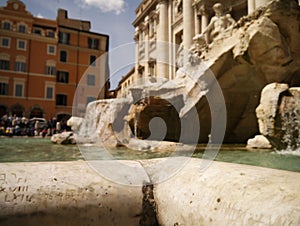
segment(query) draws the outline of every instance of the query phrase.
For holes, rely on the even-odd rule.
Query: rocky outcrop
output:
[[[256,135],[255,137],[250,139],[247,142],[247,146],[245,147],[252,149],[271,149],[272,147],[272,146],[266,137],[262,135]]]
[[[72,131],[77,131],[79,130],[82,123],[83,119],[82,117],[78,117],[72,116],[69,120],[68,118],[67,125],[67,126],[71,127]]]
[[[87,107],[85,116],[82,121],[80,129],[76,131],[77,139],[78,143],[99,142],[106,146],[122,146],[128,144],[130,135],[129,127],[127,125],[126,117],[128,113],[129,108],[131,104],[131,100],[127,99],[108,99],[106,100],[100,100],[89,103]]]
[[[258,120],[260,133],[266,137],[275,148],[280,150],[285,149],[296,149],[300,147],[300,131],[300,88],[289,88],[287,84],[272,83],[266,86],[263,90],[261,96],[260,105],[257,107],[256,112]]]
[[[132,109],[130,126],[134,126],[134,117],[139,114],[141,121],[137,124],[139,135],[145,139],[149,133],[147,125],[151,118],[160,116],[168,122],[175,122],[173,126],[169,125],[166,140],[178,140],[178,134],[182,135],[179,124],[181,120],[185,117],[196,107],[201,127],[198,142],[207,142],[210,133],[213,142],[219,142],[214,131],[223,129],[222,126],[215,128],[211,125],[213,117],[220,118],[222,114],[227,112],[223,123],[220,119],[217,124],[226,124],[224,142],[232,142],[236,143],[245,142],[259,132],[255,110],[259,103],[261,91],[268,84],[273,82],[286,83],[291,86],[299,85],[300,65],[300,34],[298,30],[300,23],[300,9],[295,0],[275,0],[266,7],[259,9],[251,14],[240,19],[235,25],[233,29],[224,33],[223,37],[211,43],[207,52],[201,54],[202,62],[197,65],[188,64],[179,69],[174,80],[158,85],[146,85],[141,90],[147,90],[146,95],[151,96],[150,101],[143,101],[148,98],[140,97],[143,107]],[[210,72],[216,77],[217,82],[209,76]],[[171,108],[164,101],[172,104],[175,108]],[[221,89],[223,96],[218,95]],[[190,129],[196,126],[189,124]],[[213,104],[220,107],[212,107]]]
[[[225,31],[223,35],[209,45],[209,49],[201,54],[202,60],[194,60],[194,55],[190,56],[190,61],[177,71],[174,79],[170,80],[155,78],[149,78],[131,88],[132,99],[99,100],[88,105],[87,112],[79,133],[83,140],[96,140],[114,146],[127,146],[132,138],[189,143],[202,143],[210,141],[215,144],[226,143],[246,143],[248,139],[259,133],[259,128],[255,111],[258,106],[262,89],[267,85],[274,82],[286,84],[290,87],[300,85],[300,33],[298,29],[300,25],[300,6],[293,0],[275,0],[266,7],[260,8],[251,14],[240,19],[231,30]],[[142,149],[149,149],[147,144],[142,144]]]
[[[73,132],[64,132],[60,133],[52,135],[51,140],[52,143],[59,144],[76,144],[76,140],[74,135]]]

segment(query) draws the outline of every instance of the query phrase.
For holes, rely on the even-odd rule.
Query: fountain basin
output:
[[[128,186],[115,183],[104,178],[95,171],[84,161],[61,162],[9,163],[0,163],[1,170],[0,177],[1,188],[0,197],[0,219],[1,225],[141,225],[231,225],[235,224],[244,225],[260,224],[265,225],[300,225],[300,190],[300,173],[229,163],[213,162],[207,170],[200,172],[204,160],[191,158],[180,172],[168,180],[152,186]],[[126,161],[127,164],[133,164],[144,168],[165,159]],[[156,172],[148,173],[149,179],[146,184],[152,180]],[[151,198],[153,209],[151,209]]]

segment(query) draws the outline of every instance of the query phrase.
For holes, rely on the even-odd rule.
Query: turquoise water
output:
[[[9,138],[3,136],[0,140],[0,162],[32,162],[55,161],[74,161],[86,159],[100,159],[110,159],[112,157],[119,160],[124,159],[145,159],[171,156],[172,152],[167,150],[151,151],[135,151],[124,148],[117,148],[108,150],[98,146],[90,145],[76,146],[78,145],[62,145],[52,144],[49,139],[20,137]],[[249,151],[241,145],[224,145],[218,153],[215,159],[217,161],[230,162],[234,163],[260,166],[264,167],[281,169],[300,172],[300,155],[296,154],[300,152],[280,152],[261,150]],[[192,156],[196,158],[201,158],[206,147],[199,145]],[[82,154],[81,151],[85,153],[85,159]],[[110,157],[107,153],[110,153]]]
[[[53,145],[49,139],[36,138],[18,137],[9,138],[3,137],[5,138],[0,138],[0,162],[28,162],[51,161],[71,161],[75,160],[82,159],[82,156],[76,145],[65,146],[61,145]]]

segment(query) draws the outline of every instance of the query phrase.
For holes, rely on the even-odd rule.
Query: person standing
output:
[[[39,134],[39,121],[37,120],[36,119],[34,127],[35,129],[35,135],[38,136]]]

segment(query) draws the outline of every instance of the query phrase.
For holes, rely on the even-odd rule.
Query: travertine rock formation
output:
[[[247,146],[245,147],[252,149],[271,149],[272,147],[272,146],[266,137],[262,135],[257,135],[253,138],[252,138],[247,141]]]
[[[260,133],[265,136],[276,149],[296,149],[300,147],[300,88],[289,88],[287,84],[272,83],[268,85],[263,89],[261,98],[260,103],[256,110],[259,126]]]
[[[210,96],[218,92],[218,84],[223,92],[227,113],[227,122],[224,142],[245,142],[259,132],[255,110],[259,103],[261,91],[267,84],[274,82],[286,83],[291,86],[300,85],[300,34],[299,30],[300,24],[300,7],[294,0],[277,0],[272,2],[266,8],[261,8],[249,15],[240,19],[235,25],[233,30],[229,30],[223,34],[223,38],[219,38],[213,42],[207,52],[201,54],[203,61],[198,65],[187,64],[178,71],[175,79],[158,87],[140,87],[144,89],[149,89],[148,93],[152,91],[155,100],[153,106],[146,101],[142,108],[132,110],[130,123],[133,129],[135,111],[139,110],[140,121],[137,125],[140,137],[146,138],[149,130],[147,123],[153,117],[169,115],[167,122],[174,121],[174,127],[171,123],[166,138],[170,140],[177,140],[179,135],[178,123],[195,105],[199,114],[201,129],[198,142],[207,142],[209,134],[212,134],[212,142],[215,139],[211,130],[211,114],[215,114],[218,110],[211,111],[211,103],[206,99]],[[173,99],[177,97],[175,109],[168,108],[164,102]],[[206,75],[210,71],[217,77],[217,84]],[[156,100],[154,91],[163,90],[159,94],[162,100]],[[222,99],[215,97],[213,101],[222,103]],[[168,90],[163,89],[168,86]]]
[[[127,119],[125,118],[128,113],[131,101],[127,99],[109,99],[107,100],[101,100],[92,102],[87,106],[85,118],[83,119],[79,130],[75,131],[78,143],[96,142],[100,142],[104,145],[112,146],[116,146],[128,144],[128,140],[123,140],[129,137],[126,133],[128,128],[125,124]]]
[[[136,138],[174,141],[186,143],[205,142],[209,140],[214,143],[245,143],[250,138],[259,133],[258,125],[255,110],[258,106],[262,89],[268,84],[275,82],[288,84],[290,87],[300,85],[300,34],[299,30],[300,24],[300,6],[293,0],[274,0],[266,8],[261,8],[236,22],[232,29],[226,31],[209,45],[207,52],[201,52],[202,61],[196,60],[194,55],[190,54],[190,61],[177,71],[175,79],[171,80],[156,80],[151,78],[143,84],[132,88],[133,100],[127,99],[104,100],[95,102],[89,105],[86,116],[81,129],[81,134],[92,139],[99,138],[101,142],[116,145],[127,145],[133,134]],[[155,125],[151,135],[151,120],[158,117],[162,119],[164,123]],[[127,129],[129,123],[131,131]]]

